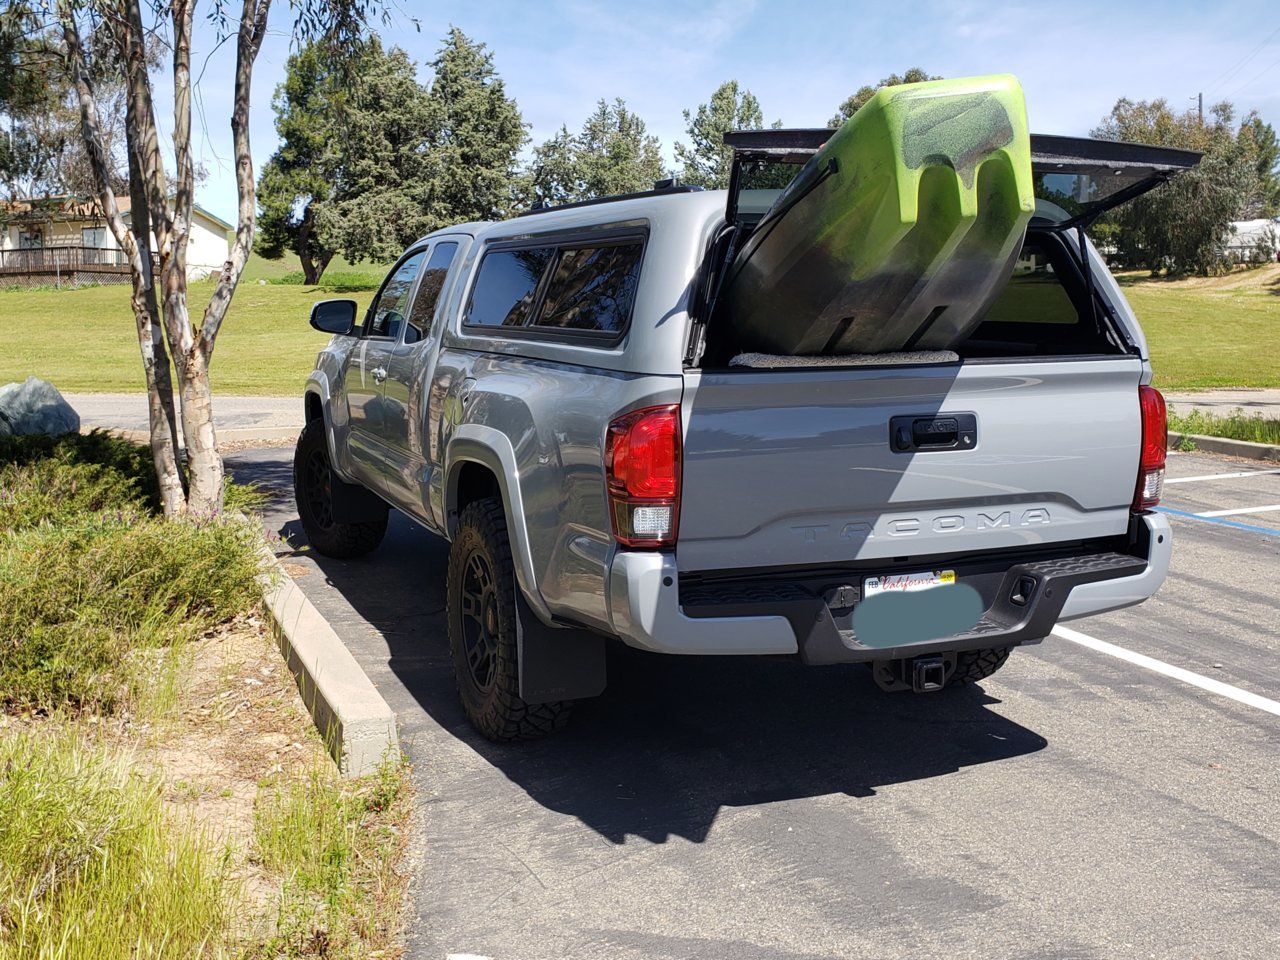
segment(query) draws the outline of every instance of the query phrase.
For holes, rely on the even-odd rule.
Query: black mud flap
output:
[[[516,594],[519,685],[520,696],[526,703],[535,704],[596,697],[605,689],[607,679],[605,639],[582,629],[563,629],[547,627],[532,613],[518,588]]]

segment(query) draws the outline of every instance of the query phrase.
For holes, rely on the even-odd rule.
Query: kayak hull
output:
[[[763,217],[732,263],[725,285],[726,304],[743,348],[772,354],[829,355],[948,349],[967,337],[1009,278],[1034,206],[1029,137],[1021,88],[1012,76],[1002,75],[883,88],[829,139]]]

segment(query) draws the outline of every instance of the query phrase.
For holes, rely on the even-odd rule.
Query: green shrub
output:
[[[192,828],[165,817],[159,783],[133,774],[125,759],[93,748],[72,732],[44,729],[38,734],[21,733],[0,739],[0,900],[0,960],[111,960],[115,958],[202,957],[220,955],[235,909],[237,891],[228,878],[227,862]]]
[[[346,272],[326,273],[317,288],[328,292],[346,293],[375,290],[380,286],[385,274],[355,271]]]
[[[104,510],[153,511],[158,508],[158,488],[149,449],[99,431],[86,435],[0,437],[0,530],[16,529]]]
[[[250,608],[258,597],[258,533],[252,522],[164,520],[124,510],[84,516],[79,523],[44,525],[0,533],[0,706],[51,711],[65,706],[74,710],[111,710],[122,698],[135,700],[154,678],[154,663],[148,663],[143,651],[179,646],[214,625]]]
[[[1169,432],[1213,436],[1246,441],[1271,444],[1280,443],[1280,420],[1264,418],[1260,413],[1247,414],[1240,408],[1236,408],[1231,414],[1224,416],[1196,409],[1185,415],[1176,414],[1171,408],[1169,412]]]
[[[335,271],[324,273],[313,289],[328,292],[358,292],[378,289],[386,273],[358,271]],[[292,271],[281,276],[270,279],[269,283],[277,285],[306,285],[304,275],[301,271]]]

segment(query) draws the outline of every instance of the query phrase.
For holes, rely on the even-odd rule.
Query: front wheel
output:
[[[530,705],[520,697],[517,635],[516,584],[505,517],[501,502],[491,498],[467,504],[460,516],[457,533],[451,545],[447,587],[448,633],[455,681],[467,719],[485,738],[498,742],[539,738],[560,729],[567,721],[572,700]]]
[[[321,554],[336,558],[352,558],[364,555],[376,548],[384,537],[388,522],[385,509],[379,518],[355,523],[335,521],[333,495],[334,485],[341,482],[332,472],[323,419],[315,419],[308,422],[299,437],[295,451],[293,475],[296,504],[303,529],[309,541]]]

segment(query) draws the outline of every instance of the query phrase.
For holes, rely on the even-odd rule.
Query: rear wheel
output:
[[[299,437],[294,457],[294,478],[295,500],[302,525],[309,541],[321,554],[336,558],[352,558],[367,554],[379,545],[387,529],[387,512],[383,512],[380,518],[356,523],[345,523],[335,520],[333,494],[335,484],[341,482],[333,474],[323,420],[315,419],[307,423]]]
[[[961,652],[957,654],[956,667],[947,682],[947,687],[958,686],[980,681],[989,677],[1003,666],[1011,653],[1012,647],[995,647]]]
[[[537,738],[556,731],[566,724],[572,700],[530,705],[520,697],[517,633],[516,581],[502,502],[491,498],[470,503],[460,514],[458,531],[451,545],[447,592],[450,652],[458,693],[469,721],[485,738],[499,742]]]

